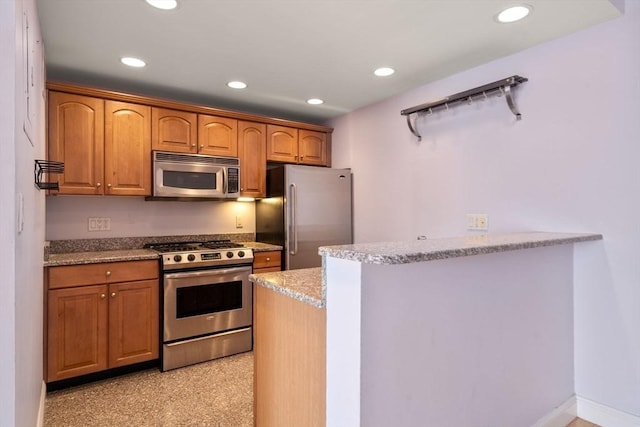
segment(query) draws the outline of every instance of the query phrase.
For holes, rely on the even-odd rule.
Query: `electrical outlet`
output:
[[[110,222],[111,218],[105,217],[88,217],[88,231],[111,231]]]
[[[236,228],[239,229],[243,228],[242,219],[242,217],[238,215],[237,217],[236,215]]]
[[[485,214],[466,214],[467,226],[467,230],[477,230],[484,231],[488,230],[488,216]]]

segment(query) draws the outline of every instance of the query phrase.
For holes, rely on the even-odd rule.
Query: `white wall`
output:
[[[47,198],[46,227],[46,240],[96,238],[161,236],[207,234],[255,233],[255,202],[188,202],[146,201],[141,197],[85,196],[51,196]],[[111,217],[111,231],[88,232],[88,217]],[[236,229],[236,217],[240,217],[243,227]]]
[[[42,386],[42,318],[43,298],[42,275],[42,251],[44,236],[44,195],[33,185],[33,161],[44,157],[44,102],[42,97],[44,82],[42,66],[42,44],[37,42],[41,37],[34,0],[0,1],[0,27],[2,59],[0,66],[0,106],[2,113],[0,120],[0,157],[4,160],[0,171],[0,202],[3,207],[0,211],[0,237],[3,241],[0,268],[2,297],[0,305],[0,411],[3,425],[32,426],[37,424]],[[23,23],[24,13],[28,18],[29,61],[23,57]],[[20,197],[24,202],[24,228],[19,230],[17,221]],[[31,108],[27,108],[25,97],[27,72],[33,77],[29,87]],[[30,120],[30,141],[24,130],[24,119],[28,116]]]
[[[3,296],[0,300],[0,347],[5,351],[0,351],[0,412],[8,425],[15,425],[15,251],[15,234],[14,230],[15,218],[13,207],[15,203],[15,169],[11,160],[5,167],[0,168],[0,201],[0,205],[8,207],[0,210],[0,240],[6,244],[0,246],[0,292]],[[16,8],[14,2],[2,1],[0,5],[0,50],[2,57],[0,64],[0,94],[15,94],[16,58],[12,54],[16,47],[16,37],[15,24]],[[15,98],[11,96],[0,96],[0,129],[0,159],[15,159]]]
[[[354,171],[355,242],[414,239],[421,233],[430,237],[466,235],[465,213],[488,213],[490,232],[537,230],[603,233],[604,242],[576,251],[575,294],[576,314],[575,337],[576,393],[604,405],[640,416],[640,225],[639,161],[640,157],[640,2],[628,0],[623,17],[458,74],[338,118],[333,122],[334,166],[350,166]],[[502,97],[460,106],[421,119],[418,126],[423,136],[421,143],[409,132],[400,110],[516,74],[531,79],[514,91],[524,119],[517,123]],[[401,69],[391,78],[403,78]]]

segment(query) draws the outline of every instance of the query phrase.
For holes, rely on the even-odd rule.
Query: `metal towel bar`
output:
[[[510,77],[465,91],[434,101],[402,110],[401,115],[407,116],[407,123],[410,130],[420,141],[421,137],[417,129],[416,123],[411,123],[411,114],[427,112],[431,115],[435,109],[443,107],[448,110],[451,104],[462,102],[466,102],[471,103],[476,96],[482,96],[485,100],[489,95],[496,94],[500,96],[504,93],[507,104],[517,120],[521,120],[521,114],[518,110],[513,99],[511,88],[529,80],[524,77],[516,75]]]

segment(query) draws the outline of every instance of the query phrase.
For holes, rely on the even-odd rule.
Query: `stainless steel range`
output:
[[[246,351],[252,350],[252,286],[248,279],[252,270],[253,250],[227,240],[205,242],[185,242],[150,244],[144,246],[160,252],[163,277],[163,330],[161,368],[164,371]]]

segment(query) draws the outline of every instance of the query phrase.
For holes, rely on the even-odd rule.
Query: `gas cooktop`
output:
[[[196,242],[173,242],[151,243],[143,245],[145,248],[157,251],[161,255],[163,270],[170,270],[194,268],[213,266],[223,266],[235,264],[251,264],[253,261],[253,251],[239,243],[232,242],[229,240],[212,240],[214,241]]]

